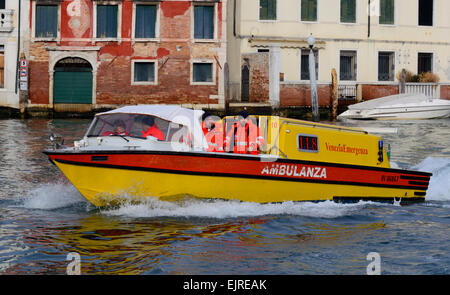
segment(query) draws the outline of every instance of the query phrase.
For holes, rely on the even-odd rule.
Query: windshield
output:
[[[175,124],[157,117],[149,115],[133,114],[116,113],[105,115],[97,116],[87,135],[89,137],[112,136],[127,136],[143,138],[153,137],[160,141],[171,141],[175,140],[179,141],[179,136],[173,136],[181,131],[187,135],[187,128],[181,125]]]

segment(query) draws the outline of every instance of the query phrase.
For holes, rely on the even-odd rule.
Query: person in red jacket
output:
[[[124,122],[122,120],[118,119],[119,120],[115,120],[113,124],[114,128],[114,131],[106,131],[101,135],[104,136],[111,136],[116,135],[127,136],[129,135],[127,131],[126,130],[126,126]]]
[[[264,137],[260,135],[260,131],[258,127],[253,122],[245,110],[239,113],[238,118],[238,122],[234,124],[231,129],[227,134],[225,141],[225,150],[229,152],[233,145],[233,152],[245,154],[245,153],[257,155],[258,153],[258,148],[264,144]]]
[[[202,122],[202,129],[206,139],[208,145],[207,152],[224,152],[223,146],[224,140],[223,123],[219,120],[215,119],[219,119],[208,112],[205,112],[202,117],[203,121]]]
[[[147,138],[145,137],[152,136],[159,140],[163,141],[165,140],[165,136],[164,134],[158,127],[155,123],[154,118],[150,116],[144,116],[141,121],[143,128],[142,133],[142,137]]]

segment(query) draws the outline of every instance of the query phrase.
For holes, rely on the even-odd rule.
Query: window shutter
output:
[[[317,0],[302,0],[301,5],[301,19],[304,21],[316,21],[317,19]]]
[[[267,17],[268,20],[276,20],[276,0],[268,0]]]
[[[156,10],[156,5],[136,5],[136,13],[135,36],[137,38],[155,38]]]
[[[267,20],[268,18],[268,0],[260,0],[260,20]]]
[[[195,6],[194,11],[194,38],[199,39],[213,39],[214,35],[214,6]]]
[[[355,23],[356,21],[356,0],[341,0],[341,22],[346,23]]]
[[[394,24],[394,0],[380,0],[380,12],[379,23],[382,24]]]
[[[35,34],[35,37],[57,37],[57,5],[37,5],[36,8]]]
[[[195,63],[193,66],[193,74],[194,82],[212,82],[212,64],[208,63]]]
[[[97,38],[117,38],[117,13],[118,9],[117,5],[97,5]]]

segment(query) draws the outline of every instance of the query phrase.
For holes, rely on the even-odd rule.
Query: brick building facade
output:
[[[224,1],[216,0],[190,1],[185,0],[173,1],[164,1],[124,0],[120,1],[84,0],[32,0],[30,4],[30,24],[31,39],[29,49],[29,66],[30,78],[28,107],[75,111],[88,110],[125,104],[192,104],[214,108],[224,104],[223,68],[226,61],[226,35],[224,21]]]

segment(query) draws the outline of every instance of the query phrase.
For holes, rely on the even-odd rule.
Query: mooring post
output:
[[[331,96],[332,100],[332,119],[335,120],[336,120],[337,116],[338,102],[338,88],[337,77],[337,73],[335,68],[333,68],[331,72],[332,82]]]
[[[315,60],[313,50],[315,40],[311,33],[311,35],[309,36],[307,41],[310,49],[309,56],[309,71],[310,79],[311,99],[313,115],[313,120],[317,122],[318,121],[320,120],[318,109],[318,101],[317,88],[316,79],[315,64]]]

